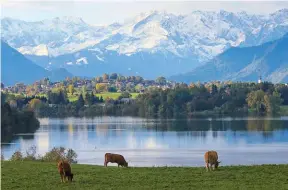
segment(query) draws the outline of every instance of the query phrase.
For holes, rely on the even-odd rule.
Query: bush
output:
[[[48,162],[54,161],[59,162],[57,161],[61,160],[65,158],[65,152],[64,154],[65,149],[64,147],[60,147],[58,148],[54,147],[53,149],[45,154],[42,159],[44,161],[50,161]]]
[[[17,152],[14,152],[10,159],[10,161],[23,161],[23,156],[21,152],[19,151],[15,151]]]
[[[44,156],[38,155],[36,157],[36,146],[31,146],[26,152],[26,157],[23,157],[22,153],[20,151],[16,151],[12,156],[10,159],[12,161],[40,161],[53,162],[57,162],[61,160],[66,160],[71,163],[77,163],[77,154],[74,150],[70,149],[67,150],[63,147],[58,147],[60,148],[55,147],[50,151],[45,154]],[[4,160],[4,157],[2,153],[1,158],[1,160]]]
[[[77,162],[77,155],[75,151],[71,149],[69,149],[66,151],[64,147],[60,147],[58,148],[54,147],[51,151],[47,152],[41,159],[42,161],[55,162],[53,161],[58,162],[60,160],[66,160],[71,163],[72,162]]]
[[[76,161],[77,157],[77,154],[74,150],[70,149],[69,148],[65,156],[66,160],[68,160],[68,162],[73,163],[77,163],[77,159]]]
[[[33,161],[37,159],[35,155],[36,155],[36,146],[31,146],[26,152],[26,157],[24,157],[24,161],[25,160]]]

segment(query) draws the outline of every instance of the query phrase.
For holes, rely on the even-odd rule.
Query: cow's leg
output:
[[[119,169],[119,165],[118,163],[118,167]]]
[[[206,170],[208,173],[209,169],[209,163],[206,163]]]
[[[106,160],[104,163],[105,168],[106,167],[107,167],[108,162]]]
[[[63,183],[63,175],[60,173],[61,182]]]

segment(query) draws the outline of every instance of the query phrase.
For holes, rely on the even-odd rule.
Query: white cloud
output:
[[[259,0],[253,1],[244,0],[240,1],[231,1],[227,0],[221,1],[182,1],[184,2],[173,0],[168,2],[161,0],[156,2],[149,0],[138,2],[140,1],[121,1],[117,0],[111,1],[112,0],[104,1],[102,0],[74,1],[61,0],[60,2],[55,0],[45,1],[34,0],[30,1],[19,0],[13,1],[1,0],[2,8],[2,17],[11,17],[30,21],[37,20],[50,19],[54,17],[69,16],[82,17],[87,22],[91,24],[109,24],[115,22],[121,22],[127,18],[133,17],[143,12],[154,10],[164,11],[176,14],[186,14],[195,10],[218,11],[221,9],[234,12],[245,11],[258,14],[267,14],[283,8],[288,8],[288,0],[275,2]]]

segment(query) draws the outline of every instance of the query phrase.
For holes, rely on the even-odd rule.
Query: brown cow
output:
[[[58,170],[61,178],[61,182],[65,182],[66,180],[66,176],[68,179],[68,181],[72,182],[73,176],[73,174],[71,172],[71,168],[70,164],[66,161],[60,160],[58,163]]]
[[[107,166],[107,165],[109,162],[113,163],[117,163],[119,168],[119,165],[123,167],[126,166],[124,167],[128,167],[128,164],[122,155],[110,153],[106,153],[105,155],[105,159],[104,166],[108,167]]]
[[[216,151],[209,151],[205,153],[204,158],[206,165],[206,169],[208,172],[210,168],[211,166],[214,171],[215,167],[217,169],[219,165],[220,161],[218,161],[218,155]],[[214,168],[212,167],[214,164]],[[210,167],[209,166],[210,164]]]

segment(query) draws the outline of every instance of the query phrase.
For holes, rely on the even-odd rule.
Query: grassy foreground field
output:
[[[193,189],[197,190],[202,189],[225,189],[229,190],[236,189],[241,189],[245,190],[254,189],[280,190],[288,189],[288,165],[278,165],[246,166],[220,167],[218,171],[206,172],[204,168],[184,167],[172,167],[138,168],[125,168],[93,166],[76,164],[72,165],[72,171],[74,174],[74,182],[70,183],[61,183],[59,175],[57,171],[56,163],[30,162],[14,162],[4,161],[1,166],[2,172],[2,180],[1,189],[5,190],[14,189],[50,189],[85,189],[89,190],[94,189],[158,189]]]

